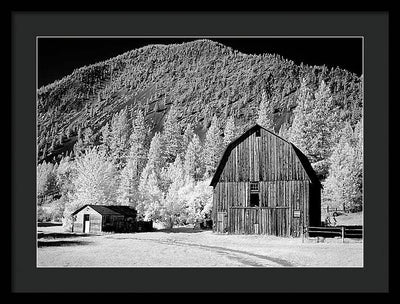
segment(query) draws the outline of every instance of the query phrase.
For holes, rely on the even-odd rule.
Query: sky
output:
[[[325,65],[329,68],[341,67],[360,76],[362,72],[362,38],[228,38],[198,37],[196,38],[38,38],[38,86],[46,85],[71,73],[77,68],[109,59],[125,52],[151,44],[165,44],[186,42],[205,38],[219,42],[247,54],[261,54],[266,53],[277,54],[298,64],[302,63],[310,65]]]

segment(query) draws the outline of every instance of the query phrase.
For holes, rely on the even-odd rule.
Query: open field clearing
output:
[[[194,230],[190,228],[176,228],[171,231],[161,231],[141,233],[90,235],[80,235],[62,232],[61,226],[38,227],[38,257],[37,261],[39,267],[363,267],[363,242],[358,240],[346,239],[344,244],[338,239],[327,239],[322,243],[317,243],[315,239],[306,239],[303,244],[301,238],[282,238],[269,236],[249,235],[231,235],[215,234],[210,231]]]

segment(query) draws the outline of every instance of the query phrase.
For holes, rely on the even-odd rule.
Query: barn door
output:
[[[217,232],[223,233],[227,231],[227,212],[217,212]]]
[[[271,228],[271,232],[270,234],[278,236],[287,236],[290,234],[288,228],[289,230],[289,216],[288,211],[289,213],[289,208],[272,208],[271,211],[270,222]]]
[[[83,232],[85,233],[89,233],[90,231],[90,215],[88,214],[84,214],[83,225]]]

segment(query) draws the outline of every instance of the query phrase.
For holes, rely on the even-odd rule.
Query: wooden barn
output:
[[[213,208],[212,212],[214,232],[226,232],[234,234],[261,234],[299,237],[302,233],[303,227],[320,225],[321,185],[306,156],[294,145],[275,134],[256,124],[229,144],[222,157],[211,182],[213,189]]]
[[[72,213],[73,219],[73,226],[72,228],[73,232],[88,233],[92,233],[94,234],[104,232],[132,232],[137,231],[137,214],[136,210],[128,206],[117,206],[95,205],[85,205]]]

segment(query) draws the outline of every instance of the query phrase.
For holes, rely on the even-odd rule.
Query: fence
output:
[[[342,208],[341,208],[326,206],[326,213],[327,213],[340,212],[345,213],[349,211],[349,210],[346,209],[345,205],[343,205]]]
[[[305,236],[310,237],[341,237],[343,243],[345,238],[363,238],[363,230],[362,226],[335,226],[333,227],[303,227],[303,241]]]

